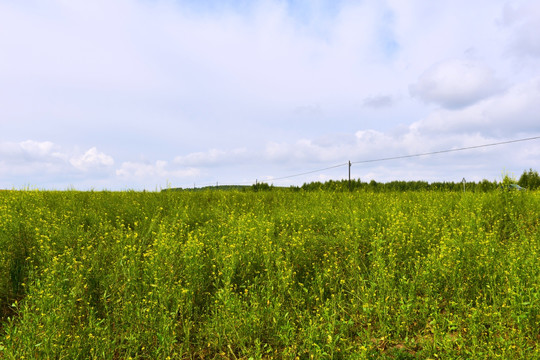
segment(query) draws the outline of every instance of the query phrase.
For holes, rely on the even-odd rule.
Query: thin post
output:
[[[351,164],[352,166],[350,159],[348,162],[348,176],[349,190],[351,190]]]

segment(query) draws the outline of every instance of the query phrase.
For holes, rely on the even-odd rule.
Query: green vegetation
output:
[[[518,182],[518,185],[533,190],[540,188],[540,176],[537,171],[530,169],[529,171],[525,171],[521,176]]]
[[[377,192],[373,191],[311,191],[274,188],[270,191],[226,190],[148,192],[0,191],[0,359],[296,359],[540,359],[540,192],[532,191],[451,192],[443,191]]]

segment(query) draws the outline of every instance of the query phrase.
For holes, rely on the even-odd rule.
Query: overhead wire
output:
[[[268,178],[267,181],[277,181],[310,174],[317,173],[336,168],[347,166],[353,164],[358,164],[378,162],[425,156],[446,153],[462,151],[495,146],[513,143],[535,140],[540,139],[540,136],[531,137],[511,140],[505,141],[472,146],[428,152],[390,157],[371,159],[366,160],[352,161],[318,169],[290,175],[274,178]],[[248,182],[242,182],[236,184],[243,184]]]
[[[301,173],[277,178],[273,178],[270,180],[274,181],[277,180],[281,180],[299,176],[315,173],[324,171],[340,167],[347,166],[348,164],[349,163],[344,163],[342,164],[336,165],[328,167],[321,169],[314,170]]]
[[[400,159],[417,157],[431,155],[453,152],[461,151],[480,148],[500,145],[519,142],[535,140],[540,138],[540,136],[532,137],[492,143],[479,145],[459,148],[442,150],[430,152],[406,155],[390,157],[356,161],[351,161],[350,164],[357,164],[377,162]],[[335,168],[349,165],[349,163],[345,163],[324,168],[305,172],[297,174],[270,179],[272,181],[285,179],[319,172]]]
[[[416,157],[445,153],[461,151],[479,148],[494,146],[512,143],[540,139],[540,136],[527,138],[501,142],[486,144],[473,146],[451,149],[423,153],[407,155],[391,157],[374,159],[358,161],[351,162],[351,164],[356,164],[385,161],[400,159]]]

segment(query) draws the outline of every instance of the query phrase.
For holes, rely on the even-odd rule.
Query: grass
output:
[[[131,192],[83,192],[9,191],[0,193],[0,359],[268,359],[495,359],[540,359],[540,192],[496,192],[486,193],[432,192],[379,193],[361,192],[295,192],[279,189],[266,192],[216,191],[147,193]]]

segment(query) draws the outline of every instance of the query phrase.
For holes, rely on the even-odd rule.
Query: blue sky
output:
[[[540,31],[540,4],[536,1],[338,1],[175,1],[171,0],[21,1],[0,0],[0,188],[83,189],[158,189],[170,186],[188,187],[215,184],[251,184],[257,180],[282,185],[347,178],[347,166],[281,180],[275,179],[343,163],[471,146],[540,135]],[[540,139],[514,144],[420,158],[353,165],[352,176],[366,181],[421,180],[429,181],[500,180],[504,172],[518,177],[527,168],[540,169]]]

